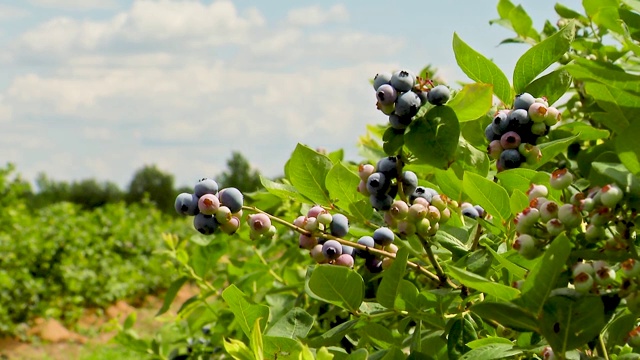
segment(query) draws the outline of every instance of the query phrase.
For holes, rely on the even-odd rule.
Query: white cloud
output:
[[[53,19],[24,33],[11,49],[12,58],[50,59],[55,53],[59,59],[15,76],[6,89],[0,89],[0,122],[3,118],[3,109],[9,109],[10,116],[32,126],[31,137],[38,147],[28,151],[18,143],[10,158],[18,162],[24,174],[33,177],[38,171],[45,171],[55,178],[73,179],[91,177],[109,178],[126,185],[135,170],[145,164],[155,163],[162,169],[174,173],[179,184],[190,184],[199,177],[220,174],[231,151],[238,150],[267,175],[278,175],[297,142],[333,149],[353,147],[359,134],[365,133],[365,125],[385,118],[375,110],[373,94],[367,79],[380,70],[395,68],[397,64],[373,63],[369,60],[396,52],[405,45],[401,39],[351,30],[339,31],[322,29],[306,32],[293,25],[267,26],[265,18],[256,9],[240,12],[230,1],[218,1],[208,4],[195,2],[143,1],[134,2],[130,9],[103,20],[80,20],[70,17]],[[320,12],[340,18],[341,5]],[[381,48],[380,42],[390,44]]]
[[[14,20],[23,18],[29,15],[28,11],[22,8],[17,7],[8,5],[0,4],[0,20]]]
[[[346,22],[349,18],[349,13],[345,6],[341,4],[336,4],[325,10],[316,5],[303,8],[293,9],[287,13],[287,22],[296,26],[314,26],[332,22]]]
[[[250,9],[243,15],[238,13],[232,2],[224,0],[214,2],[208,5],[199,2],[162,0],[158,1],[141,0],[135,2],[128,11],[120,13],[106,21],[79,20],[71,17],[54,18],[23,34],[16,45],[20,51],[38,54],[58,55],[63,58],[73,53],[112,53],[117,52],[144,53],[152,49],[191,50],[226,44],[247,44],[252,39],[249,35],[253,29],[264,26],[265,18],[255,9]]]
[[[36,6],[47,8],[56,8],[68,10],[76,10],[99,9],[109,9],[113,8],[118,4],[113,0],[28,0],[29,3]]]

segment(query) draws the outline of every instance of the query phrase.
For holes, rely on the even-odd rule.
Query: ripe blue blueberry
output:
[[[431,200],[434,195],[438,195],[437,191],[433,189],[426,187],[422,186],[418,186],[415,190],[410,196],[410,201],[412,202],[417,198],[424,198],[427,202],[431,202]]]
[[[379,196],[371,195],[369,196],[371,206],[375,209],[379,211],[385,211],[390,210],[392,204],[394,200],[395,199],[391,196],[387,194],[383,194]]]
[[[450,99],[450,92],[449,88],[443,85],[438,85],[429,91],[427,96],[428,102],[436,106],[443,105]]]
[[[330,225],[330,230],[332,235],[338,237],[343,237],[348,234],[349,229],[349,225],[348,220],[346,216],[342,214],[335,214],[332,218]]]
[[[390,116],[389,114],[389,123],[392,128],[400,130],[405,129],[410,125],[412,121],[412,117],[410,116],[402,116],[402,117],[395,114],[391,114]]]
[[[205,194],[211,194],[215,195],[218,191],[218,184],[212,179],[206,178],[202,178],[194,187],[194,192],[197,197],[200,197]]]
[[[375,172],[368,177],[367,182],[367,191],[373,196],[381,196],[385,194],[388,189],[390,185],[390,181],[388,181],[386,176],[381,172]]]
[[[469,217],[473,219],[476,219],[481,216],[480,215],[478,211],[475,207],[471,206],[470,206],[463,208],[461,211],[463,216],[465,216]]]
[[[368,271],[372,273],[378,273],[382,271],[383,270],[382,265],[382,260],[379,259],[375,257],[367,257],[365,261],[365,266]]]
[[[178,214],[194,216],[199,213],[198,202],[198,198],[194,194],[184,193],[180,193],[176,198],[174,205],[175,209]]]
[[[226,206],[230,209],[233,214],[241,210],[243,205],[243,195],[238,189],[231,187],[222,189],[218,195],[221,203]]]
[[[495,133],[494,129],[494,125],[493,123],[489,123],[485,129],[484,135],[485,133],[485,138],[490,142],[494,140],[498,140],[500,137],[500,135]]]
[[[348,255],[352,257],[354,257],[356,256],[356,252],[354,247],[346,245],[342,245],[342,254],[344,255]]]
[[[503,129],[506,129],[508,123],[507,119],[510,112],[510,110],[499,110],[495,115],[492,121],[492,129],[496,135],[501,135],[504,133]]]
[[[528,111],[529,107],[534,103],[535,103],[535,99],[531,94],[527,93],[523,93],[516,96],[515,99],[513,106],[514,109],[522,109]]]
[[[379,103],[383,105],[388,105],[394,103],[396,100],[398,95],[396,89],[391,86],[392,85],[387,84],[383,84],[377,89],[376,96]]]
[[[389,84],[392,76],[392,74],[388,72],[384,72],[382,73],[378,73],[374,78],[373,82],[373,86],[374,90],[376,90],[381,86],[385,84]]]
[[[523,109],[515,109],[509,113],[508,117],[507,117],[509,121],[509,126],[516,126],[517,122],[517,126],[524,125],[528,124],[531,120],[529,116],[528,111]]]
[[[377,172],[381,172],[389,179],[397,177],[398,173],[398,164],[396,156],[390,156],[381,159],[377,162],[376,167]]]
[[[326,259],[330,260],[334,260],[342,254],[342,246],[338,241],[332,240],[327,240],[322,246],[322,252]]]
[[[395,236],[392,230],[386,227],[380,227],[374,231],[373,236],[372,236],[376,244],[382,246],[386,246],[390,244],[394,241]]]
[[[362,237],[358,239],[357,243],[364,246],[371,248],[375,247],[375,242],[373,238],[370,236],[362,236]],[[355,249],[357,255],[363,257],[368,257],[366,256],[370,254],[365,250]]]
[[[199,213],[194,218],[194,228],[201,233],[205,235],[210,235],[214,233],[218,229],[219,225],[215,217],[210,215],[206,215]]]
[[[521,164],[523,162],[524,158],[517,149],[505,149],[500,155],[500,160],[505,169],[509,169],[518,168]]]
[[[397,71],[393,73],[389,82],[397,91],[404,92],[408,92],[414,87],[416,79],[415,75],[408,71],[402,70],[401,71]]]
[[[403,188],[403,190],[404,194],[409,195],[413,193],[417,187],[418,185],[418,178],[416,174],[412,171],[404,171],[401,175],[401,181]]]
[[[422,104],[420,99],[418,95],[412,91],[408,91],[398,96],[395,105],[395,109],[394,113],[399,116],[403,117],[407,116],[412,117],[417,114],[419,109]]]

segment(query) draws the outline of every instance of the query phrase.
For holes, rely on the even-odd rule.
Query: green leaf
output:
[[[324,332],[320,336],[313,338],[308,341],[308,345],[312,347],[328,346],[334,344],[344,337],[348,333],[357,325],[361,318],[357,318],[343,323],[336,326]]]
[[[441,230],[436,232],[435,239],[438,244],[448,250],[452,253],[452,257],[454,261],[468,254],[469,250],[459,239],[445,231]]]
[[[537,314],[542,313],[542,307],[552,290],[556,288],[556,284],[565,266],[571,250],[571,246],[569,238],[563,233],[556,237],[545,251],[542,258],[530,272],[523,284],[521,289],[522,295],[519,300],[523,305]]]
[[[541,334],[545,337],[556,353],[563,353],[586,344],[597,336],[605,325],[604,312],[604,306],[599,296],[583,295],[572,290],[570,296],[562,295],[555,295],[550,297],[544,303],[540,326]]]
[[[290,360],[298,360],[307,359],[307,354],[303,353],[303,347],[301,343],[292,339],[283,337],[263,336],[264,353],[267,359]],[[312,358],[308,360],[313,360],[313,355]]]
[[[224,339],[223,344],[226,351],[233,359],[238,360],[255,360],[254,356],[252,352],[242,341],[234,339]]]
[[[480,151],[470,144],[462,137],[460,137],[458,147],[456,154],[456,164],[460,165],[464,171],[470,171],[484,177],[489,173],[490,161],[486,151]]]
[[[523,210],[528,207],[530,202],[528,196],[523,192],[517,189],[512,192],[510,199],[510,204],[511,212],[514,216],[519,213]]]
[[[290,181],[301,194],[317,204],[322,205],[332,205],[328,196],[325,181],[326,177],[332,166],[331,160],[327,157],[302,144],[298,144],[291,157],[289,164],[289,173]]]
[[[632,122],[640,116],[640,96],[633,95],[632,93],[620,90],[606,85],[593,82],[587,82],[584,87],[588,93],[593,96],[597,104],[607,112],[603,116],[602,113],[592,113],[592,117],[618,134],[624,132],[631,122]]]
[[[569,19],[574,19],[578,20],[583,24],[589,24],[589,20],[583,15],[578,12],[567,7],[559,3],[556,3],[554,7],[555,10],[557,14],[561,17]]]
[[[504,74],[495,63],[491,61],[473,49],[459,38],[454,32],[453,47],[457,63],[465,74],[474,81],[487,84],[492,84],[495,95],[509,106],[513,101],[512,91],[508,80]]]
[[[523,93],[527,85],[552,64],[561,58],[563,54],[568,51],[573,40],[575,31],[575,25],[572,21],[570,24],[561,29],[555,34],[547,38],[534,46],[522,55],[516,64],[513,76],[514,90],[518,93]]]
[[[514,276],[520,279],[524,279],[526,275],[526,269],[523,268],[516,264],[499,254],[489,247],[487,247],[487,250],[492,253],[493,257],[505,268]]]
[[[362,195],[356,190],[361,179],[357,175],[347,168],[342,162],[335,164],[331,169],[327,175],[326,182],[326,186],[332,200],[339,207],[347,211],[352,215],[356,216],[363,220],[368,220],[370,215],[369,213],[360,213],[358,208],[353,206],[356,203],[362,199]],[[354,209],[357,213],[351,213]]]
[[[272,181],[262,176],[260,176],[261,183],[266,190],[270,193],[282,199],[289,200],[293,200],[297,202],[305,203],[308,202],[308,199],[298,192],[295,187],[288,184],[285,184]]]
[[[377,291],[377,301],[383,306],[393,310],[396,297],[399,289],[399,285],[405,274],[409,251],[406,247],[401,247],[397,253],[395,259],[389,269],[388,269],[383,272],[382,281],[381,281]]]
[[[608,85],[610,87],[632,93],[637,95],[640,94],[640,76],[628,72],[621,68],[614,65],[605,63],[578,58],[564,67],[576,79],[592,82],[597,82]],[[591,94],[589,95],[597,96],[598,94]]]
[[[260,318],[255,321],[251,334],[250,341],[250,346],[256,360],[264,360],[263,348],[263,344],[262,333],[261,329]]]
[[[574,142],[578,138],[578,134],[573,136],[548,142],[538,145],[540,149],[542,154],[542,158],[531,167],[535,169],[540,167],[548,162],[552,160],[558,155],[566,151],[570,144]]]
[[[607,344],[610,348],[616,345],[624,345],[629,332],[636,326],[637,315],[629,313],[627,311],[616,318],[610,322],[607,328],[608,337],[607,340]]]
[[[123,328],[125,331],[130,329],[135,325],[137,318],[137,312],[133,311],[132,313],[127,316],[124,322],[123,327]]]
[[[525,38],[530,37],[529,35],[531,34],[533,22],[527,13],[521,5],[516,5],[509,13],[508,17],[511,23],[514,30],[520,37]]]
[[[556,132],[560,133],[565,131],[570,133],[570,135],[578,135],[578,139],[582,141],[590,141],[594,140],[607,139],[610,135],[610,131],[603,129],[596,128],[588,124],[580,122],[571,122],[562,124],[555,129]]]
[[[342,162],[344,158],[344,151],[343,149],[339,149],[337,150],[336,150],[327,154],[327,157],[335,164]]]
[[[478,338],[477,333],[472,324],[467,318],[454,318],[448,334],[447,339],[447,345],[448,359],[459,359],[462,355],[471,349],[466,344]]]
[[[459,360],[484,360],[505,359],[517,355],[524,353],[522,350],[515,348],[513,344],[497,343],[489,344],[472,350],[464,354]]]
[[[486,337],[488,338],[483,338],[476,340],[473,341],[467,344],[472,350],[493,344],[505,344],[513,346],[513,342],[510,340],[505,338],[499,337]]]
[[[245,294],[233,284],[232,284],[222,292],[222,296],[225,301],[234,315],[236,320],[247,337],[251,337],[251,329],[256,320],[261,319],[261,329],[265,328],[269,314],[269,306],[254,304],[250,303]]]
[[[463,122],[475,120],[484,115],[491,109],[493,96],[493,86],[490,84],[478,83],[466,84],[454,97],[446,104],[453,109],[460,123]]]
[[[364,334],[368,337],[372,344],[379,348],[383,349],[387,349],[393,346],[396,342],[390,329],[377,323],[372,322],[362,328]]]
[[[367,360],[367,359],[369,355],[367,350],[363,348],[361,348],[351,352],[347,358],[344,359],[346,360]]]
[[[453,266],[448,266],[449,275],[464,285],[468,287],[488,294],[502,300],[509,301],[519,296],[520,292],[518,289],[495,282],[492,281],[476,274]]]
[[[313,325],[314,321],[313,317],[301,308],[295,307],[288,312],[271,326],[267,332],[267,335],[277,337],[285,337],[293,339],[301,338],[305,338]]]
[[[361,276],[355,271],[345,267],[329,265],[318,265],[313,270],[308,280],[306,288],[308,294],[315,298],[344,308],[352,312],[356,312],[363,300],[364,294],[364,282]]]
[[[526,332],[531,331],[535,332],[538,331],[538,321],[532,314],[516,305],[511,303],[484,301],[475,304],[471,307],[471,311],[483,318],[486,319],[495,321],[506,327],[519,331]]]
[[[457,176],[452,168],[445,170],[435,169],[435,175],[436,183],[444,194],[452,200],[461,201],[462,197],[462,182]]]
[[[529,93],[536,97],[546,97],[549,104],[552,105],[564,95],[572,84],[572,78],[569,72],[563,69],[559,69],[540,77],[527,85],[524,91]]]
[[[500,220],[505,221],[511,216],[509,195],[503,187],[479,175],[469,172],[465,172],[462,183],[464,191],[475,203],[481,206],[490,214],[499,218]]]
[[[640,133],[640,121],[635,121],[623,132],[618,134],[614,141],[617,154],[620,160],[632,174],[640,176],[640,143],[637,137]]]
[[[454,111],[446,105],[434,107],[428,111],[424,117],[416,118],[408,128],[405,137],[405,145],[417,158],[416,163],[421,164],[428,164],[445,170],[453,162],[457,148],[460,132],[460,127]]]
[[[188,281],[187,277],[183,276],[173,281],[170,285],[165,295],[163,305],[158,311],[155,316],[161,315],[168,311],[176,296],[181,287]]]
[[[383,135],[383,149],[387,155],[391,156],[395,156],[404,144],[404,129],[395,129],[389,126]]]
[[[517,189],[525,193],[528,189],[532,179],[537,175],[537,172],[533,170],[524,168],[518,168],[514,169],[509,169],[496,174],[496,176],[499,180],[501,185],[510,192],[512,192]]]
[[[422,310],[420,307],[418,296],[419,292],[416,286],[411,282],[407,280],[402,279],[399,284],[394,304],[394,308],[401,311],[417,312]]]
[[[503,19],[508,19],[509,17],[510,12],[515,8],[515,6],[511,1],[507,0],[500,0],[497,5],[497,9],[499,16]]]

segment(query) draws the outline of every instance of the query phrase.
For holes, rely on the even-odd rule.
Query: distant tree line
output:
[[[30,198],[29,205],[35,208],[42,207],[52,203],[65,201],[78,204],[88,209],[99,207],[109,203],[124,201],[128,203],[140,202],[145,198],[154,203],[158,209],[169,212],[173,212],[173,205],[176,195],[181,192],[192,192],[192,187],[175,188],[174,176],[157,168],[157,165],[146,165],[135,172],[127,189],[122,189],[116,184],[110,181],[99,181],[95,179],[87,179],[69,182],[53,180],[41,173],[36,179],[37,191],[24,190],[23,195]],[[236,187],[244,193],[256,191],[261,187],[259,171],[252,169],[247,159],[240,152],[233,152],[231,156],[227,161],[227,169],[213,178],[225,187]]]

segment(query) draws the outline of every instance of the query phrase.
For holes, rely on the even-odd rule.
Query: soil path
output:
[[[117,332],[111,329],[114,319],[122,324],[125,318],[135,310],[137,319],[134,330],[143,337],[153,335],[164,323],[154,316],[163,304],[163,296],[147,296],[140,307],[133,307],[123,301],[119,301],[103,311],[99,316],[97,311],[87,311],[74,327],[76,331],[71,331],[56,320],[36,319],[27,334],[36,341],[30,342],[23,342],[19,340],[10,338],[0,338],[0,360],[33,360],[37,359],[56,360],[75,360],[91,346],[108,343]],[[170,312],[174,314],[180,304],[199,292],[197,287],[184,285],[177,295]]]

